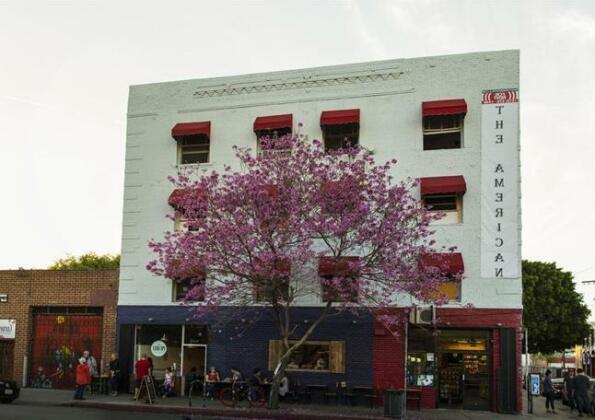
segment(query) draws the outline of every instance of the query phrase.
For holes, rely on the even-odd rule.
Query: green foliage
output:
[[[522,260],[523,288],[524,325],[528,329],[530,353],[552,353],[564,350],[578,344],[582,344],[584,338],[588,336],[590,329],[588,321],[590,311],[583,301],[583,297],[575,289],[575,285],[572,274],[557,268],[555,263],[548,263]]]
[[[56,261],[47,269],[54,270],[84,270],[107,269],[118,269],[120,262],[120,256],[108,254],[101,255],[91,252],[77,257],[73,256],[69,256]]]

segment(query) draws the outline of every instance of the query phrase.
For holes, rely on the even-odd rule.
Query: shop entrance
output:
[[[0,378],[12,378],[12,372],[14,352],[14,340],[0,340]]]
[[[489,331],[459,330],[442,330],[437,342],[439,405],[443,407],[479,410],[490,410],[490,360]]]

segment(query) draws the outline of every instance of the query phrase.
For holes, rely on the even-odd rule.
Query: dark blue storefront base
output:
[[[229,308],[222,308],[216,312],[200,318],[196,317],[191,308],[183,306],[118,306],[118,347],[123,371],[132,372],[132,366],[134,347],[134,325],[205,325],[209,326],[208,337],[207,366],[215,366],[224,378],[232,366],[239,367],[247,377],[256,366],[262,369],[266,376],[271,376],[272,372],[268,370],[269,340],[280,339],[271,308],[246,308],[241,311]],[[334,389],[336,382],[345,381],[351,386],[373,386],[373,319],[371,314],[364,312],[356,315],[348,312],[343,312],[329,317],[320,324],[309,340],[332,341],[343,341],[345,345],[345,373],[335,373],[308,371],[290,371],[289,376],[303,384],[315,384],[328,385],[330,389]],[[299,325],[294,338],[300,338],[303,333],[319,315],[322,308],[302,307],[292,309],[291,316],[293,323]]]

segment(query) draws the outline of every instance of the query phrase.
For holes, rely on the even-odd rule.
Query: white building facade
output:
[[[373,151],[378,163],[396,158],[395,178],[422,178],[418,193],[426,206],[446,211],[447,217],[435,225],[437,244],[458,247],[458,257],[452,260],[453,270],[464,269],[463,281],[446,289],[452,302],[434,310],[432,328],[445,332],[440,339],[426,337],[415,316],[401,338],[387,337],[372,318],[359,327],[367,347],[357,350],[369,354],[369,360],[355,359],[348,339],[319,337],[320,341],[342,342],[344,366],[315,380],[331,382],[340,377],[380,390],[388,386],[420,387],[423,406],[457,406],[515,412],[520,411],[520,323],[522,310],[519,127],[519,51],[498,51],[446,56],[396,60],[258,74],[131,86],[129,94],[123,224],[119,299],[120,351],[129,364],[163,334],[177,337],[171,352],[183,375],[192,363],[200,369],[217,362],[223,369],[231,365],[234,356],[211,356],[218,340],[209,325],[196,325],[176,301],[176,291],[170,280],[154,277],[145,267],[153,256],[146,243],[174,229],[174,223],[165,216],[172,211],[167,201],[174,190],[167,177],[176,173],[178,167],[188,161],[198,169],[223,171],[224,165],[237,165],[231,146],[257,147],[256,130],[298,131],[311,139],[323,139],[331,146],[333,133],[349,133],[360,145]],[[266,364],[270,343],[256,363]],[[371,372],[359,376],[349,364]]]

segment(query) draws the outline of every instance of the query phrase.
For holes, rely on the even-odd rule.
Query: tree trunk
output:
[[[281,359],[278,364],[275,370],[273,378],[269,397],[268,406],[269,409],[279,409],[279,390],[281,381],[285,375],[285,371],[289,362],[292,351],[288,351]]]

